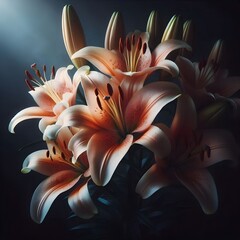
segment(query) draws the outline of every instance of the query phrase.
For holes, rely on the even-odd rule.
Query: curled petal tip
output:
[[[105,36],[105,42],[104,44],[106,49],[111,50],[115,49],[116,50],[118,49],[119,45],[119,39],[123,37],[124,35],[124,25],[122,17],[120,13],[121,12],[113,12],[113,13],[108,24],[108,25]]]
[[[62,16],[62,31],[64,43],[68,54],[70,58],[73,54],[74,53],[85,46],[85,38],[83,30],[79,19],[77,14],[72,6],[73,5],[65,5],[63,9]],[[71,59],[73,63],[77,68],[78,68],[85,64],[86,61],[83,59]]]

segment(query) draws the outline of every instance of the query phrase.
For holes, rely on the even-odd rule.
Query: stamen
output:
[[[33,76],[32,76],[28,70],[25,70],[25,74],[30,80],[34,80]]]
[[[97,96],[96,100],[97,100],[98,107],[102,110],[103,110],[99,97]]]
[[[107,83],[107,89],[110,96],[112,96],[113,92],[113,88],[112,88],[111,84]]]

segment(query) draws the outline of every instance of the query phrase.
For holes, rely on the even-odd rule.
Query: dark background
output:
[[[24,239],[68,239],[67,234],[68,229],[67,218],[69,210],[61,196],[55,201],[44,222],[40,225],[33,222],[29,214],[29,206],[33,191],[43,178],[34,172],[24,176],[20,171],[24,158],[34,150],[41,149],[41,144],[19,150],[23,146],[41,139],[41,135],[38,131],[37,121],[31,120],[23,122],[16,127],[16,134],[10,134],[7,129],[9,121],[17,112],[26,107],[34,105],[33,101],[24,82],[24,69],[30,69],[31,64],[35,62],[40,66],[44,64],[48,66],[55,65],[56,68],[67,65],[71,63],[66,53],[62,38],[61,27],[61,19],[62,9],[65,4],[72,4],[76,10],[82,23],[86,35],[87,45],[103,46],[105,32],[108,22],[113,11],[120,11],[123,15],[127,32],[137,29],[144,31],[149,14],[153,10],[159,10],[163,29],[174,14],[180,14],[184,20],[192,19],[195,26],[195,45],[193,59],[198,59],[207,55],[216,40],[220,38],[224,40],[225,46],[223,65],[228,67],[231,75],[240,75],[240,64],[239,60],[240,48],[240,30],[239,26],[240,4],[236,2],[217,3],[186,1],[129,1],[125,0],[111,1],[78,0],[74,1],[52,0],[0,0],[0,70],[1,92],[0,96],[1,110],[0,146],[1,150],[0,168],[1,186],[1,225],[0,236],[1,240]],[[240,186],[239,169],[232,169],[221,167],[214,169],[214,172],[219,194],[219,210],[214,216],[206,216],[199,211],[184,215],[179,223],[163,232],[161,239],[178,239],[184,236],[195,239],[236,239],[240,228]],[[79,239],[83,239],[80,235]]]

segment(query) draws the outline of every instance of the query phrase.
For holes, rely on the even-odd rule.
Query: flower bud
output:
[[[147,32],[149,33],[149,45],[150,49],[154,49],[160,42],[160,24],[158,12],[153,10],[150,14],[147,22],[146,31]]]
[[[78,68],[86,64],[86,60],[79,58],[75,59],[71,59],[71,56],[77,51],[84,47],[85,47],[85,38],[83,30],[79,19],[74,9],[71,5],[65,5],[63,9],[62,16],[62,31],[64,43],[68,54],[75,67]]]
[[[179,27],[180,22],[179,17],[180,16],[174,15],[170,20],[163,34],[161,42],[165,41],[169,39],[179,39],[179,33],[181,29]]]
[[[108,25],[105,36],[105,40],[104,45],[106,49],[110,50],[114,49],[117,50],[119,46],[119,39],[124,37],[124,26],[122,17],[120,13],[118,12],[113,12],[113,13],[108,24]]]
[[[218,40],[214,45],[209,55],[208,59],[208,63],[219,64],[221,58],[222,52],[223,41],[222,40]]]
[[[185,21],[183,25],[182,40],[189,44],[191,46],[193,46],[193,25],[191,20],[186,20],[188,21]],[[190,57],[191,53],[191,51],[187,51],[186,49],[180,49],[180,54],[181,56]]]

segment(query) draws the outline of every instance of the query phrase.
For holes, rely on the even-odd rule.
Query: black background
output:
[[[236,2],[229,2],[218,3],[187,1],[129,1],[125,0],[111,1],[102,0],[96,1],[91,0],[85,1],[81,0],[77,1],[58,0],[54,1],[42,0],[0,0],[0,69],[1,92],[0,97],[1,109],[0,113],[1,119],[0,137],[1,157],[0,162],[1,190],[1,225],[0,236],[2,240],[23,239],[68,239],[66,219],[69,210],[63,198],[59,197],[54,203],[44,222],[39,225],[32,221],[29,214],[29,207],[32,193],[43,177],[33,172],[25,176],[20,172],[22,163],[25,157],[34,150],[41,149],[41,144],[19,150],[23,146],[42,139],[37,127],[37,121],[31,120],[23,122],[16,127],[16,134],[10,134],[7,129],[9,121],[17,112],[26,107],[34,105],[33,101],[24,82],[24,69],[30,69],[31,64],[35,62],[40,66],[44,64],[48,66],[55,65],[56,68],[67,65],[71,63],[66,53],[61,34],[61,19],[62,9],[65,4],[72,4],[78,13],[86,35],[87,45],[103,46],[106,27],[113,11],[120,11],[123,15],[127,32],[137,29],[144,31],[149,14],[154,9],[159,11],[163,29],[174,14],[179,14],[185,19],[192,19],[195,26],[194,59],[198,59],[207,55],[216,40],[220,38],[224,40],[225,44],[223,63],[229,70],[231,75],[240,75],[240,64],[239,60],[240,48],[240,31],[239,24],[240,4]],[[236,239],[240,230],[240,184],[239,169],[232,169],[220,167],[213,170],[219,193],[219,210],[214,216],[206,216],[199,211],[182,217],[180,222],[163,233],[161,239],[182,239],[185,233],[186,239]]]

